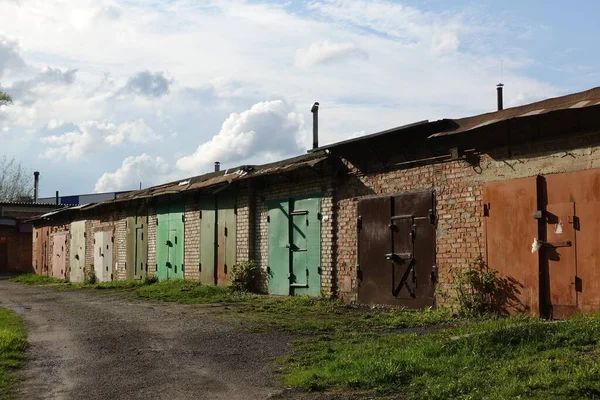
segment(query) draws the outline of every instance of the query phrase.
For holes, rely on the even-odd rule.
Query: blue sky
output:
[[[216,160],[226,168],[245,163],[262,163],[303,153],[310,144],[310,107],[313,101],[320,101],[321,144],[328,143],[424,119],[452,118],[492,111],[495,106],[495,84],[499,82],[502,64],[506,106],[513,106],[598,86],[598,57],[594,41],[600,30],[596,22],[600,4],[594,1],[452,1],[320,0],[280,2],[171,0],[150,2],[139,0],[0,0],[0,86],[14,96],[14,105],[0,109],[0,147],[3,153],[20,159],[26,167],[41,171],[41,195],[50,197],[56,189],[65,194],[131,189],[142,183],[144,187],[209,171]]]

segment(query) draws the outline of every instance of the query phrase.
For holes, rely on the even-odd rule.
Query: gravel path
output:
[[[312,395],[282,391],[277,385],[277,378],[272,369],[272,359],[290,351],[291,336],[276,332],[250,333],[234,323],[228,323],[210,316],[212,308],[174,304],[130,301],[122,294],[83,290],[60,291],[50,288],[26,286],[0,280],[0,305],[14,310],[24,317],[29,331],[29,360],[25,369],[21,371],[21,391],[19,399],[184,399],[259,399],[308,398]]]

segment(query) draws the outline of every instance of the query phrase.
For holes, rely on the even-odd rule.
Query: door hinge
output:
[[[357,229],[360,230],[362,229],[362,216],[358,216],[357,221]]]
[[[268,215],[267,218],[267,223],[270,223],[271,219],[270,220],[270,215]]]
[[[437,221],[436,222],[436,217],[435,213],[433,209],[431,209],[430,208],[429,213],[430,224],[435,225]]]
[[[489,203],[485,203],[483,206],[483,213],[484,217],[489,217],[489,213],[490,205]]]
[[[199,210],[199,219],[200,219],[204,218],[202,217],[203,213],[202,215],[202,210]]]
[[[182,222],[185,222],[185,216],[186,215],[182,214]]]

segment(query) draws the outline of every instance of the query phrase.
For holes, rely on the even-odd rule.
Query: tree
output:
[[[10,95],[5,92],[1,89],[0,90],[0,106],[10,104],[8,103],[12,103],[12,99]]]
[[[33,192],[33,177],[29,170],[23,167],[21,163],[15,160],[15,158],[9,158],[5,155],[0,158],[0,201],[27,201],[31,199]]]
[[[14,157],[9,159],[5,154],[0,159],[0,201],[10,201],[27,200],[31,198],[33,189],[32,184],[32,177],[30,172],[21,165],[21,163],[16,161]],[[12,102],[12,97],[0,89],[0,106],[4,106]]]

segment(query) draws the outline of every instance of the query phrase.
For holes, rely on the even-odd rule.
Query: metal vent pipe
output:
[[[312,148],[314,149],[318,148],[318,117],[319,103],[315,102],[312,107],[311,109],[311,113],[313,113],[313,144]]]
[[[215,172],[219,172],[220,170],[220,161],[219,163],[218,161],[214,163],[214,170]]]
[[[35,171],[34,174],[34,203],[37,203],[38,199],[39,191],[39,175],[40,175],[39,171]]]
[[[500,82],[497,86],[497,107],[498,111],[504,110],[503,109],[503,86],[505,86],[501,83]]]

